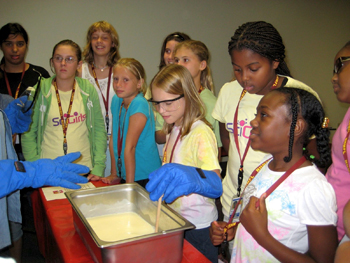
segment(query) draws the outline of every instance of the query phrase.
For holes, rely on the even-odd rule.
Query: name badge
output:
[[[242,206],[242,198],[240,197],[235,197],[234,199],[233,197],[230,208],[229,218],[231,218],[232,214],[235,213],[233,217],[232,223],[233,222],[238,222],[239,220],[240,215]]]

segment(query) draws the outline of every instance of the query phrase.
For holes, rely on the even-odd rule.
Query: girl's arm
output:
[[[219,125],[220,129],[220,134],[222,145],[224,149],[228,154],[229,151],[229,146],[230,142],[229,133],[226,129],[225,127],[225,123],[221,123],[220,121]]]
[[[241,223],[245,228],[261,246],[271,253],[276,259],[282,262],[333,262],[337,245],[337,235],[335,227],[332,225],[318,226],[311,226],[307,225],[309,249],[308,253],[302,254],[289,248],[281,243],[272,236],[268,230],[267,226],[268,224],[267,213],[265,201],[265,193],[261,198],[251,197],[248,205],[244,209],[240,217]],[[259,199],[260,207],[256,209],[255,204]]]
[[[93,114],[94,125],[93,132],[93,150],[94,162],[91,174],[102,177],[104,172],[106,159],[107,139],[107,133],[105,127],[105,123],[104,118],[102,115],[100,104],[97,92],[91,83],[86,80],[83,80],[88,83],[89,87],[90,99],[92,103],[93,107],[92,106],[91,114]]]
[[[126,183],[130,183],[135,181],[135,171],[136,167],[135,156],[136,146],[138,142],[140,136],[146,124],[147,120],[147,119],[145,115],[141,113],[137,113],[130,116],[128,129],[125,143],[124,156],[124,162],[126,173]]]

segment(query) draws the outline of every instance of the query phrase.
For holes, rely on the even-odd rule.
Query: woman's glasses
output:
[[[161,107],[164,111],[170,112],[175,111],[180,107],[179,100],[180,99],[184,97],[184,94],[183,94],[178,97],[174,99],[168,100],[158,101],[154,101],[151,99],[148,101],[151,102],[155,110],[159,111]]]
[[[341,70],[344,65],[343,63],[350,60],[350,57],[339,57],[335,62],[334,67],[333,74],[338,74]]]
[[[56,56],[52,58],[53,61],[57,63],[61,63],[64,59],[65,63],[70,64],[71,64],[76,61],[77,61],[77,59],[71,56],[64,58],[60,56]]]

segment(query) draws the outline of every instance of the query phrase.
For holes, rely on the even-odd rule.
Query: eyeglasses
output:
[[[350,57],[339,57],[335,62],[334,67],[333,74],[337,74],[340,73],[341,70],[344,65],[343,63],[350,60]]]
[[[70,64],[71,64],[76,61],[77,61],[77,59],[71,56],[69,57],[64,58],[60,56],[56,56],[52,58],[53,61],[57,63],[61,63],[64,59],[65,63]]]
[[[178,97],[174,99],[168,100],[158,101],[154,101],[151,99],[148,101],[151,102],[155,110],[159,111],[160,110],[160,106],[164,111],[170,112],[175,111],[180,107],[179,100],[180,99],[184,97],[184,94],[183,94]]]

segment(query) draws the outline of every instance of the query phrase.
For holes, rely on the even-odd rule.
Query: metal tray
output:
[[[72,206],[74,226],[93,258],[95,262],[181,262],[182,257],[183,237],[184,230],[196,228],[195,226],[162,202],[159,224],[159,229],[157,233],[153,233],[137,237],[111,242],[100,240],[88,222],[87,218],[104,215],[109,215],[130,212],[135,212],[150,224],[155,225],[156,218],[157,202],[152,202],[149,198],[149,193],[139,185],[135,183],[126,184],[76,191],[65,192],[65,194]]]

